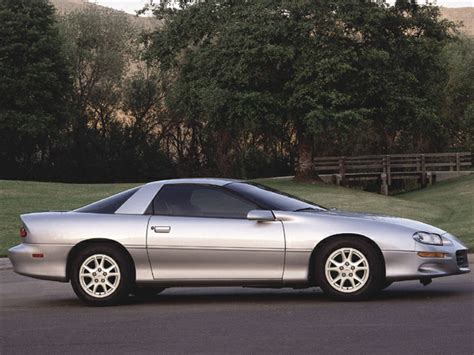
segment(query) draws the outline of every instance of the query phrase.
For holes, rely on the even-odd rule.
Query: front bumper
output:
[[[416,243],[415,251],[383,251],[386,268],[386,277],[388,281],[415,280],[420,280],[459,274],[468,273],[470,272],[469,264],[467,258],[467,248],[454,238],[443,236],[443,240],[445,241],[445,245],[439,246]],[[417,254],[420,252],[434,252],[447,254],[444,258],[421,257]]]
[[[34,278],[66,282],[67,278],[66,271],[67,259],[71,246],[67,245],[33,244],[24,243],[8,249],[8,256],[13,266],[13,269],[16,273]],[[42,258],[37,256],[42,254]]]

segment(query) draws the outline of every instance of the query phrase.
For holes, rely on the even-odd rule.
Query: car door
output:
[[[153,214],[149,221],[147,236],[147,247],[154,278],[163,281],[175,281],[195,283],[209,281],[213,283],[260,283],[281,281],[283,272],[284,263],[285,241],[282,223],[278,221],[270,221],[260,222],[247,220],[246,216],[248,211],[259,208],[253,203],[244,199],[222,187],[210,185],[186,184],[164,185],[153,202]]]

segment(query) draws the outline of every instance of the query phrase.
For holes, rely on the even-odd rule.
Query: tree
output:
[[[68,59],[71,64],[74,91],[72,105],[75,110],[70,133],[71,145],[65,151],[69,157],[63,155],[62,162],[70,165],[62,169],[68,172],[68,179],[84,181],[132,181],[162,178],[172,176],[174,167],[169,156],[163,153],[160,144],[166,132],[167,121],[162,119],[166,114],[162,109],[161,83],[155,72],[146,66],[141,59],[142,44],[139,40],[140,28],[130,20],[130,16],[121,12],[93,5],[88,5],[61,18],[61,31],[66,43],[65,50]]]
[[[167,97],[168,106],[187,125],[202,132],[219,173],[223,175],[235,174],[231,167],[246,143],[252,141],[250,137],[261,134],[265,136],[286,128],[294,129],[298,150],[298,178],[313,178],[312,156],[326,152],[354,152],[353,142],[381,153],[412,149],[408,144],[413,141],[418,150],[436,148],[437,133],[442,127],[439,112],[440,93],[446,74],[440,59],[441,50],[450,37],[452,24],[440,18],[436,6],[417,6],[414,2],[400,1],[394,7],[372,2],[355,3],[344,1],[270,1],[238,2],[229,0],[199,2],[180,1],[180,10],[164,1],[155,8],[155,15],[164,21],[164,26],[153,34],[148,54],[149,60],[154,61],[169,78]],[[362,126],[376,136],[359,143],[351,137]]]
[[[459,40],[446,46],[444,54],[448,69],[449,78],[444,89],[443,114],[445,124],[451,140],[450,143],[453,148],[474,151],[474,141],[473,143],[474,130],[474,38],[462,37]]]
[[[134,29],[126,14],[110,9],[92,5],[88,5],[66,15],[61,21],[62,34],[66,41],[66,52],[69,60],[72,65],[76,104],[81,116],[81,125],[90,125],[98,129],[105,135],[113,118],[113,112],[120,101],[122,80],[130,62],[131,51],[134,35]]]
[[[0,158],[2,162],[2,177],[7,178],[34,178],[41,170],[46,171],[54,153],[57,140],[68,120],[67,104],[71,91],[68,66],[62,51],[62,44],[58,31],[53,7],[45,0],[0,0],[0,145]]]
[[[201,141],[207,165],[219,174],[227,176],[238,174],[235,162],[245,154],[246,146],[255,147],[254,143],[264,136],[269,137],[271,132],[277,132],[287,119],[285,86],[291,73],[291,64],[293,55],[290,34],[286,25],[281,22],[282,16],[277,2],[265,1],[248,3],[227,1],[221,2],[210,1],[187,7],[184,3],[185,10],[175,11],[160,7],[158,15],[167,19],[165,26],[154,34],[148,55],[149,59],[158,61],[161,69],[171,77],[167,98],[168,106],[191,132],[190,143],[192,156],[196,156],[195,142]]]
[[[111,172],[110,161],[108,156],[111,130],[121,126],[116,122],[122,102],[123,84],[127,70],[131,61],[133,41],[136,37],[135,31],[126,14],[106,8],[92,5],[88,5],[66,15],[61,20],[61,31],[66,43],[65,48],[68,60],[71,64],[74,91],[73,100],[73,106],[76,111],[72,125],[73,155],[78,168],[86,179],[98,176],[98,171],[104,171],[99,167],[106,166]]]
[[[347,25],[360,36],[359,44],[360,48],[358,71],[360,75],[359,82],[359,101],[367,111],[366,117],[379,137],[368,146],[370,151],[380,153],[389,153],[419,151],[435,151],[443,149],[443,123],[440,115],[442,99],[442,90],[447,78],[447,72],[441,56],[442,50],[447,43],[452,40],[454,26],[450,21],[440,19],[439,8],[431,6],[418,6],[412,1],[398,1],[395,6],[386,8],[376,8],[359,16],[355,10],[346,21]]]

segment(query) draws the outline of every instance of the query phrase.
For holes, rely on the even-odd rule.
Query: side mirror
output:
[[[268,210],[252,210],[248,212],[247,217],[248,220],[257,221],[274,221],[275,217],[272,211]]]

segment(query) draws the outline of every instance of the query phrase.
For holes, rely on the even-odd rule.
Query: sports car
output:
[[[470,272],[466,247],[455,237],[445,231],[421,222],[401,218],[339,211],[326,208],[252,182],[222,179],[176,179],[147,183],[71,211],[21,214],[20,243],[8,251],[15,272],[35,278],[71,283],[76,295],[88,305],[109,305],[121,303],[131,295],[141,296],[154,295],[169,287],[192,286],[229,286],[293,288],[320,287],[329,297],[340,300],[365,300],[395,281],[419,280],[426,285],[434,278]]]

